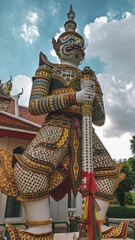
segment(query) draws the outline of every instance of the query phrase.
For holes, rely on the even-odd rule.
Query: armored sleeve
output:
[[[40,115],[46,113],[58,111],[64,109],[65,109],[70,106],[76,105],[76,92],[71,92],[62,94],[52,95],[49,94],[49,91],[51,83],[51,69],[46,67],[41,66],[41,67],[38,68],[34,77],[33,78],[33,84],[30,99],[29,106],[29,110],[31,114],[36,115]]]
[[[98,81],[96,79],[96,87],[95,96],[93,104],[92,119],[93,123],[98,126],[100,126],[104,124],[105,120],[105,114],[103,100],[103,93],[102,93],[100,85]]]

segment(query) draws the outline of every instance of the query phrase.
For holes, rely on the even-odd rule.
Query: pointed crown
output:
[[[67,13],[68,21],[64,24],[65,30],[66,32],[73,31],[75,31],[77,26],[77,25],[74,20],[75,18],[75,13],[73,12],[72,5],[70,5],[70,9],[68,15]]]

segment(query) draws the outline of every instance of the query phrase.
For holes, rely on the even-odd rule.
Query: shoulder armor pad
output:
[[[50,78],[51,70],[48,66],[44,65],[41,66],[37,69],[34,77],[33,76],[33,80],[37,78]]]
[[[51,63],[48,59],[46,55],[41,52],[40,51],[39,60],[39,67],[43,65],[45,65],[51,68],[54,68],[55,66],[55,64]]]

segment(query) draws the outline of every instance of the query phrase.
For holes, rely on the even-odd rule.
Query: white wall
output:
[[[50,207],[51,217],[55,223],[56,220],[56,222],[60,222],[67,221],[68,217],[67,207],[68,201],[68,196],[66,195],[63,199],[58,202],[57,202],[51,198],[50,199]]]
[[[76,216],[81,216],[82,214],[82,198],[80,193],[78,193],[76,199],[76,208],[72,209],[68,209],[68,195],[66,195],[63,199],[58,202],[57,202],[51,198],[50,197],[50,202],[51,218],[52,218],[54,222],[67,221],[69,220],[69,216],[68,213],[72,213],[73,211],[75,217]]]

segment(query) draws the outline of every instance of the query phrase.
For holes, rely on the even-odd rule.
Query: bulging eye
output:
[[[75,40],[71,39],[70,38],[69,43],[73,43],[74,41]]]
[[[81,43],[80,41],[80,46],[83,47],[84,46],[82,41]]]

